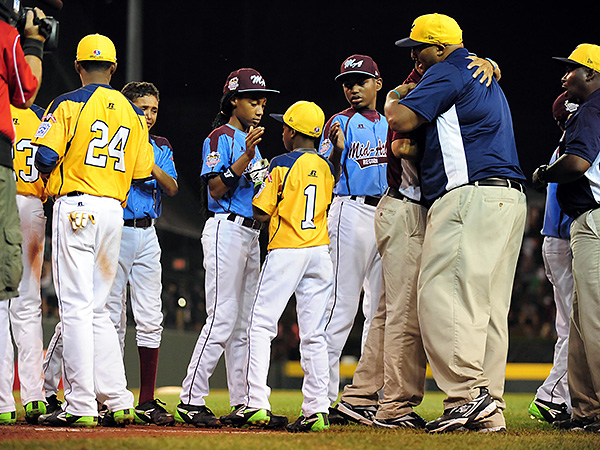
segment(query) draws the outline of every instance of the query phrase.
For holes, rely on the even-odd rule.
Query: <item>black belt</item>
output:
[[[79,191],[74,191],[67,193],[66,196],[69,197],[79,196],[84,195],[84,193]]]
[[[364,197],[364,203],[371,206],[377,206],[380,200],[380,197],[370,196],[360,196],[352,195],[351,194],[350,199],[355,201],[360,197]]]
[[[515,189],[525,194],[525,187],[519,182],[510,179],[500,178],[488,178],[468,183],[468,184],[473,185],[486,186],[490,186],[507,187]]]
[[[238,215],[234,213],[230,213],[226,219],[233,222],[241,224],[242,226],[256,230],[260,230],[262,227],[262,223],[253,219]],[[214,217],[215,213],[209,210],[209,217]]]
[[[396,189],[392,187],[388,187],[385,193],[385,195],[386,195],[395,199],[402,200],[423,206],[422,203],[416,200],[410,198],[406,196]]]
[[[126,226],[136,228],[147,228],[153,225],[153,220],[149,217],[145,217],[143,218],[125,219],[124,222],[124,226]]]

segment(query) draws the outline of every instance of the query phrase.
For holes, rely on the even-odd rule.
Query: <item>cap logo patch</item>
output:
[[[349,59],[344,63],[344,67],[345,69],[350,68],[360,68],[362,65],[364,61],[363,60]]]
[[[255,74],[250,76],[250,79],[253,84],[257,84],[264,87],[266,86],[266,84],[262,77],[263,76],[257,75],[259,74]]]
[[[230,80],[229,81],[228,86],[228,90],[233,91],[237,90],[239,86],[239,81],[238,77],[234,77]]]
[[[101,56],[101,51],[97,49],[93,50],[93,52],[94,56],[98,57]]]

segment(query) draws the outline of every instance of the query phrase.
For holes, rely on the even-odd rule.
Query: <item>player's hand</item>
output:
[[[479,82],[482,84],[486,83],[486,87],[490,86],[493,78],[496,77],[497,81],[499,81],[501,76],[500,70],[498,66],[494,67],[494,65],[488,60],[471,55],[466,58],[473,61],[466,67],[469,69],[477,68],[473,74],[473,78],[477,79],[479,77]]]
[[[345,144],[345,137],[342,131],[340,122],[335,122],[331,125],[328,138],[333,146],[333,151],[342,152],[344,148]]]
[[[256,149],[256,145],[261,141],[264,133],[264,127],[250,127],[250,128],[245,140],[246,147],[245,154],[250,160],[254,159]]]
[[[409,83],[405,84],[402,84],[398,86],[391,91],[389,95],[393,96],[398,100],[402,99],[408,95],[416,86],[416,84],[414,83]]]
[[[26,16],[26,21],[24,29],[23,34],[25,38],[30,38],[39,40],[45,42],[46,38],[41,34],[40,35],[39,25],[35,25],[33,22],[36,15],[38,19],[42,19],[46,17],[44,12],[35,6],[34,11],[28,10]]]
[[[548,167],[547,165],[542,165],[535,170],[532,177],[532,182],[533,186],[536,191],[541,193],[545,192],[547,186],[547,182],[544,178],[544,175]]]

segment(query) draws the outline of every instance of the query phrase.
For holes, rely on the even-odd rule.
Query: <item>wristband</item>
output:
[[[489,58],[486,58],[484,59],[491,63],[494,70],[497,70],[498,68],[498,66],[496,62]]]
[[[397,97],[398,95],[398,99],[402,99],[401,94],[400,96],[399,92],[394,89],[393,89],[389,92],[393,92],[396,93]]]
[[[223,182],[227,187],[232,188],[236,187],[239,183],[241,176],[232,171],[230,167],[220,174],[220,177]]]
[[[25,56],[32,55],[37,57],[43,61],[43,52],[44,42],[37,39],[31,38],[23,38],[21,41],[21,45]]]

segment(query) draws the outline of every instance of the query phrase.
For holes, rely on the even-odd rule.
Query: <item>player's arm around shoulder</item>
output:
[[[152,176],[157,182],[162,191],[169,196],[175,196],[178,192],[178,184],[176,178],[176,173],[174,164],[172,148],[169,143],[165,138],[161,147],[153,138],[152,140],[155,162],[152,172]]]

